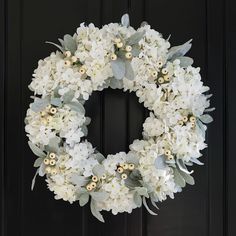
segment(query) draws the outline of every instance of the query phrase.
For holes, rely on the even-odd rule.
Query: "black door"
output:
[[[235,200],[236,194],[234,181],[236,178],[234,145],[236,128],[235,124],[236,116],[234,100],[236,88],[234,66],[236,53],[235,10],[233,6],[233,0],[123,0],[70,0],[65,1],[55,0],[0,0],[1,17],[0,26],[1,32],[0,36],[1,108],[1,162],[2,236],[37,236],[42,235],[73,236],[77,235],[86,236],[92,235],[115,236],[236,236],[236,228],[233,220],[236,215]],[[160,209],[157,216],[150,216],[145,209],[137,209],[131,214],[121,214],[115,217],[109,213],[105,214],[106,223],[99,223],[91,214],[88,208],[80,208],[75,204],[71,205],[62,201],[55,201],[51,192],[46,189],[46,185],[43,179],[39,180],[33,193],[30,188],[34,170],[32,166],[34,158],[27,145],[27,141],[24,130],[24,116],[30,100],[30,92],[27,87],[30,82],[33,69],[36,68],[38,59],[46,57],[54,48],[43,43],[47,40],[53,41],[67,33],[73,33],[81,22],[93,22],[98,26],[110,22],[118,22],[123,13],[130,13],[131,24],[136,27],[144,20],[148,21],[152,26],[166,37],[171,34],[171,42],[176,45],[193,38],[193,47],[190,54],[195,60],[195,65],[201,67],[201,71],[205,84],[209,85],[214,96],[212,102],[216,110],[213,115],[215,121],[209,126],[208,137],[209,148],[204,152],[204,167],[195,168],[196,185],[188,187],[181,194],[177,194],[175,200],[168,200],[159,205]],[[89,140],[105,154],[126,150],[132,141],[141,136],[142,123],[146,115],[145,110],[134,95],[115,90],[107,90],[99,93],[94,93],[86,106],[89,115],[92,119],[92,123],[89,127]]]

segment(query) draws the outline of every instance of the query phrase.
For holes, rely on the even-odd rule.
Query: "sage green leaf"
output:
[[[36,159],[33,166],[35,167],[39,167],[42,163],[44,159],[45,158],[40,157]]]
[[[74,54],[77,49],[77,44],[75,40],[71,35],[67,34],[64,36],[64,46],[65,50],[69,50],[70,52]]]
[[[134,203],[138,206],[136,207],[141,207],[142,205],[142,199],[140,195],[136,192],[135,192],[133,197]]]
[[[194,172],[192,171],[188,171],[188,170],[184,163],[182,159],[178,159],[177,157],[176,161],[177,165],[181,171],[185,172],[187,174],[191,174]]]
[[[47,41],[44,43],[50,44],[58,48],[59,50],[63,52],[64,51],[63,47],[55,43],[48,41]]]
[[[31,103],[30,107],[34,112],[38,112],[43,110],[49,103],[49,98],[47,97],[45,98],[41,98],[43,99],[37,98],[36,97],[33,103]]]
[[[199,118],[203,123],[207,124],[212,122],[213,120],[213,119],[209,114],[205,114],[199,117],[201,118]]]
[[[125,69],[125,77],[130,80],[133,80],[134,78],[134,72],[131,64],[130,61],[126,61],[125,64],[126,68]]]
[[[74,174],[71,175],[70,180],[74,185],[81,187],[81,186],[85,186],[89,181],[89,179],[85,177],[74,173]]]
[[[144,197],[149,198],[148,191],[147,193],[147,188],[143,187],[136,187],[135,189],[138,194],[142,196],[146,196]]]
[[[126,156],[125,158],[126,162],[131,163],[137,165],[139,164],[139,160],[134,153],[129,152]]]
[[[159,210],[158,206],[157,206],[155,201],[151,198],[151,202],[154,207]]]
[[[72,90],[70,90],[64,94],[62,98],[64,102],[64,103],[68,103],[71,102],[74,97],[74,91]]]
[[[105,169],[103,165],[99,164],[95,165],[97,166],[94,166],[93,170],[92,170],[94,175],[99,176],[97,177],[101,177],[104,173],[105,175]]]
[[[132,35],[127,39],[126,43],[127,45],[131,45],[131,46],[135,44],[138,44],[139,42],[144,36],[146,32],[144,31],[140,31],[142,32],[137,32]]]
[[[86,117],[86,119],[84,123],[85,126],[86,124],[86,126],[90,124],[91,122],[91,118],[90,117]]]
[[[81,103],[77,102],[71,102],[67,104],[71,109],[81,114],[82,115],[86,114],[85,113],[85,110],[83,105]]]
[[[113,89],[121,89],[123,86],[123,80],[118,80],[114,77],[113,76],[110,80],[110,82],[109,86]]]
[[[111,61],[111,65],[114,77],[119,80],[123,79],[125,75],[125,63],[122,59],[118,58],[117,60],[113,61]]]
[[[38,170],[39,170],[38,174],[39,172],[39,176],[43,177],[46,173],[45,170],[45,165],[46,164],[42,163],[39,168]]]
[[[209,108],[205,109],[205,112],[211,112],[215,110],[215,108],[213,107],[211,108]]]
[[[192,44],[191,43],[192,39],[183,44],[178,46],[175,46],[171,48],[170,49],[168,53],[168,59],[171,60],[175,60],[176,58],[184,56],[191,48]]]
[[[85,137],[86,136],[88,135],[88,130],[87,126],[84,125],[80,127],[81,130]]]
[[[42,150],[30,141],[28,141],[28,144],[30,148],[35,155],[39,157],[45,157],[46,155]]]
[[[129,15],[128,14],[124,14],[121,19],[121,22],[122,26],[129,27],[130,25]]]
[[[85,193],[82,193],[79,197],[79,203],[81,207],[87,204],[89,200],[89,195],[86,191]]]
[[[184,68],[188,68],[187,67],[192,65],[194,61],[193,60],[192,58],[184,56],[178,58],[176,58],[180,60],[180,66]]]
[[[139,181],[129,177],[125,180],[125,185],[128,187],[132,189],[136,187],[141,186],[140,182]]]
[[[60,137],[56,136],[52,138],[49,140],[49,142],[47,146],[45,146],[45,150],[48,152],[52,152],[57,153],[59,148],[59,145],[61,141]]]
[[[109,196],[109,194],[108,193],[103,191],[104,192],[90,192],[90,194],[93,200],[94,199],[96,201],[101,202],[106,201]]]
[[[35,184],[36,178],[39,172],[39,169],[37,169],[35,174],[32,180],[31,185],[31,191],[33,191]]]
[[[104,219],[100,212],[99,211],[96,206],[96,202],[95,204],[94,200],[91,200],[90,206],[91,212],[93,215],[94,216],[100,221],[104,223]]]
[[[166,165],[165,161],[166,159],[164,155],[161,155],[157,157],[156,158],[154,162],[154,166],[155,164],[156,169],[166,169]]]
[[[183,188],[184,187],[186,186],[185,180],[180,174],[177,168],[172,169],[174,170],[174,177],[176,184]]]
[[[143,199],[143,204],[147,210],[151,215],[158,215],[150,209],[147,204],[146,199],[145,197],[141,198]]]
[[[206,134],[205,130],[206,132],[206,126],[198,119],[197,118],[196,124],[197,124],[196,128],[199,133],[201,133],[201,134],[205,139],[205,132]]]
[[[94,154],[94,156],[99,163],[103,163],[101,162],[106,158],[99,152],[98,152]]]
[[[140,51],[140,46],[138,45],[133,45],[132,47],[132,51],[131,52],[133,56],[134,57],[138,57],[140,53],[141,49]]]
[[[195,183],[194,179],[191,175],[184,173],[186,172],[179,171],[180,175],[184,178],[185,182],[191,185],[194,185]]]
[[[200,162],[197,158],[193,158],[193,157],[189,160],[198,165],[204,165],[204,163]]]
[[[60,107],[62,104],[62,102],[60,98],[52,98],[50,104],[51,102],[51,105],[58,107]]]

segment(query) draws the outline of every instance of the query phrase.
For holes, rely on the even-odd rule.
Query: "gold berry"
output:
[[[125,49],[127,52],[131,52],[132,50],[132,46],[128,45],[127,45]]]
[[[117,59],[117,55],[116,54],[112,54],[111,56],[111,60],[113,60],[113,61]]]
[[[123,169],[126,170],[130,167],[129,166],[126,162],[123,166]]]
[[[168,72],[167,68],[163,68],[162,70],[162,74],[166,75]]]
[[[159,77],[158,79],[158,83],[162,84],[163,82],[164,84],[164,78],[163,77]]]
[[[165,74],[164,79],[166,82],[170,81],[170,79],[168,75],[166,75]]]
[[[183,126],[184,122],[181,120],[179,120],[178,123],[180,126]]]
[[[45,169],[46,173],[51,173],[51,167],[49,166],[48,165]]]
[[[125,56],[127,59],[131,59],[132,57],[132,53],[131,52],[127,52],[125,55]]]
[[[56,158],[56,154],[54,153],[50,153],[49,156],[51,159],[55,159]]]
[[[163,65],[162,61],[158,61],[157,64],[158,68],[161,68]]]
[[[101,179],[104,179],[102,180],[106,179],[106,174],[103,174],[101,177]]]
[[[186,116],[183,117],[183,122],[187,122],[188,121],[188,117]]]
[[[93,182],[97,182],[98,181],[98,177],[97,176],[93,176],[92,179]]]
[[[56,168],[52,168],[51,171],[52,176],[53,175],[57,174],[57,169]]]
[[[125,180],[126,178],[127,180],[127,174],[123,173],[121,176],[121,178]]]
[[[89,192],[90,191],[92,190],[92,186],[90,184],[86,186],[86,188]]]
[[[72,63],[68,60],[67,60],[63,63],[67,66],[70,66],[71,64]]]
[[[79,71],[81,74],[85,74],[86,71],[84,67],[81,67],[79,70]]]
[[[189,118],[190,122],[195,123],[196,122],[196,118],[193,116],[192,116]]]
[[[71,56],[71,52],[69,51],[65,51],[64,54],[66,57],[70,57]]]
[[[89,185],[93,188],[96,188],[97,184],[94,182],[93,182]]]
[[[152,74],[153,77],[157,77],[158,74],[157,71],[153,71]]]
[[[129,164],[129,170],[133,170],[135,166],[133,165],[135,164]]]
[[[45,165],[48,165],[50,161],[48,158],[45,158],[43,162],[44,162]]]
[[[50,109],[50,113],[52,114],[56,114],[57,110],[57,108],[53,107]]]
[[[56,161],[53,159],[50,160],[50,165],[53,166],[56,164]]]
[[[166,158],[170,161],[174,159],[174,156],[172,155],[170,155]]]
[[[118,173],[123,173],[124,169],[122,167],[118,167],[117,170]]]
[[[165,150],[165,155],[167,156],[171,155],[171,151],[169,150]]]
[[[123,43],[121,42],[117,42],[119,43],[116,43],[117,48],[122,48],[123,47]]]
[[[77,57],[76,56],[72,56],[71,59],[71,60],[74,64],[77,60]]]
[[[114,42],[115,40],[115,43],[120,43],[121,41],[121,39],[119,38],[115,38]]]

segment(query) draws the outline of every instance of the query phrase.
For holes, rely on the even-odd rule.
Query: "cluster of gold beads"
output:
[[[164,154],[167,160],[170,161],[174,160],[174,157],[172,153],[169,149],[164,149]]]
[[[114,43],[115,41],[116,50],[119,51],[123,51],[126,59],[132,59],[133,55],[132,54],[132,46],[128,45],[124,45],[124,44],[120,38],[115,38]],[[114,53],[113,53],[110,58],[114,61],[115,60],[117,60],[117,55]]]
[[[90,182],[86,185],[86,189],[89,191],[91,191],[95,189],[96,189],[97,186],[99,181],[105,180],[106,178],[106,174],[104,174],[99,178],[98,176],[94,175],[92,177]]]
[[[47,157],[43,159],[45,160],[43,161],[46,166],[45,171],[47,172],[45,173],[52,174],[57,174],[57,169],[55,167],[57,158],[56,160],[56,154],[54,153],[49,153]]]
[[[41,122],[45,125],[46,125],[51,122],[52,118],[52,116],[56,114],[57,112],[57,108],[52,106],[49,103],[46,107],[46,109],[40,112],[41,120]]]
[[[128,175],[130,172],[130,171],[134,170],[135,166],[134,164],[130,163],[123,163],[125,164],[121,164],[117,167],[117,171],[121,176],[121,178],[125,180],[126,178],[127,180]]]
[[[196,117],[191,115],[189,116],[183,116],[183,118],[182,119],[178,121],[178,123],[180,126],[187,125],[185,124],[190,123],[192,128],[194,128],[196,125]]]
[[[66,66],[70,66],[72,64],[77,62],[78,60],[78,58],[76,56],[72,55],[73,54],[69,51],[65,51],[64,53],[65,59],[64,63]]]
[[[164,68],[160,69],[159,73],[155,70],[154,69],[151,73],[151,76],[156,80],[158,84],[161,84],[166,83],[170,81],[170,78],[168,74],[168,70],[167,68]],[[159,66],[162,66],[162,62],[161,61],[157,63],[160,63],[157,65],[159,69]]]

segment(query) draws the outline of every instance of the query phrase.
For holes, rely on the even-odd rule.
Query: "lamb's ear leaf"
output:
[[[103,163],[101,162],[106,158],[99,152],[93,154],[96,159],[99,163]]]
[[[56,47],[62,52],[64,52],[64,48],[61,46],[55,43],[48,41],[47,41],[44,43],[50,44]]]
[[[71,53],[75,53],[75,52],[77,49],[77,44],[75,40],[71,35],[67,34],[64,36],[64,45],[65,49],[70,51]]]
[[[97,208],[93,199],[92,198],[90,205],[91,212],[93,215],[94,216],[100,221],[104,223],[105,222],[103,217]]]
[[[62,98],[63,98],[64,103],[68,103],[71,102],[74,97],[74,91],[72,90],[70,90],[64,94]]]
[[[35,155],[39,157],[45,157],[46,155],[42,150],[30,141],[28,141],[28,144],[30,148]]]
[[[129,15],[128,14],[124,14],[121,19],[121,22],[122,26],[129,27],[130,25]]]
[[[184,178],[185,182],[189,184],[190,185],[194,185],[195,183],[194,179],[191,175],[181,171],[179,171],[180,175]]]
[[[142,203],[142,197],[136,192],[135,192],[133,197],[134,203],[138,206],[136,207],[141,207]]]
[[[146,199],[145,197],[141,198],[143,199],[143,204],[147,210],[151,215],[158,215],[150,209],[147,204]]]
[[[131,64],[130,61],[126,61],[125,64],[126,68],[125,73],[125,77],[130,80],[133,80],[134,78],[134,72]]]
[[[84,186],[89,182],[88,178],[87,178],[83,176],[77,175],[79,174],[73,173],[75,174],[72,174],[70,179],[72,183],[79,187]]]
[[[170,49],[168,53],[168,60],[173,60],[179,57],[181,57],[185,55],[191,48],[192,44],[191,43],[192,39],[190,39],[190,40],[183,44],[178,46],[175,46],[171,48]]]
[[[139,42],[144,36],[146,32],[145,31],[144,29],[143,31],[139,32],[137,32],[132,35],[127,39],[126,44],[131,45],[131,46],[139,43]]]
[[[85,137],[86,136],[88,135],[88,129],[86,125],[84,125],[80,127],[81,130]]]
[[[37,169],[35,174],[32,180],[31,187],[31,191],[33,191],[35,184],[36,178],[39,173],[39,169]]]
[[[188,171],[188,170],[184,163],[182,159],[177,158],[176,161],[177,165],[181,171],[186,173],[187,174],[192,174],[193,173],[193,169],[192,171]]]
[[[180,57],[175,59],[179,59],[180,61],[180,66],[184,68],[188,68],[187,67],[192,65],[194,61],[193,60],[192,58],[184,56]]]
[[[86,191],[85,193],[82,193],[79,197],[79,203],[81,207],[87,204],[89,200],[89,195]]]
[[[199,117],[201,118],[199,118],[203,123],[207,124],[212,122],[213,120],[213,119],[209,114],[205,114]]]
[[[57,136],[54,137],[49,140],[49,142],[47,146],[45,146],[45,150],[49,152],[52,152],[57,153],[59,148],[59,143],[60,145],[61,138]]]
[[[193,158],[193,157],[189,160],[198,165],[204,165],[204,163],[200,162],[197,158]]]
[[[140,27],[145,27],[143,26],[149,25],[147,21],[143,21],[142,23],[141,21]]]
[[[30,108],[35,112],[38,112],[43,110],[49,103],[49,98],[47,97],[43,98],[35,98],[34,102],[30,104]]]
[[[109,86],[113,89],[118,89],[116,88],[121,89],[123,86],[123,80],[119,80],[114,77],[112,77],[111,79],[110,77]]]
[[[77,102],[71,102],[67,104],[71,109],[78,112],[83,115],[85,114],[85,110],[83,105],[81,103]]]
[[[155,160],[154,164],[157,170],[158,169],[166,169],[166,161],[165,163],[166,157],[165,159],[164,155],[159,155],[161,156],[157,156]]]
[[[117,60],[111,61],[111,65],[114,77],[119,80],[123,79],[125,75],[125,69],[126,71],[125,63],[122,59],[118,58]]]
[[[44,159],[43,157],[40,157],[36,159],[33,166],[36,167],[40,167],[40,166],[42,163]]]
[[[93,171],[94,175],[95,175],[99,177],[101,177],[104,173],[105,175],[105,169],[103,165],[99,164],[98,164],[94,166]]]
[[[96,201],[100,202],[105,201],[106,201],[106,200],[109,196],[110,195],[106,192],[104,191],[102,192],[91,192],[90,194],[93,200],[94,199]]]
[[[151,198],[151,202],[154,207],[159,210],[158,206],[157,206],[155,201]]]
[[[62,102],[60,98],[54,98],[56,97],[50,99],[52,100],[50,101],[51,105],[58,107],[60,107],[62,104]]]
[[[174,177],[176,184],[180,186],[182,188],[186,186],[185,180],[184,179],[180,174],[177,168],[173,168],[174,172]]]
[[[43,177],[46,173],[45,170],[45,165],[46,164],[42,163],[39,168],[39,176]]]

